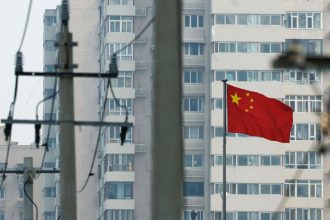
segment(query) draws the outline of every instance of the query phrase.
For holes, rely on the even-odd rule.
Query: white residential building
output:
[[[294,123],[291,134],[291,144],[284,144],[238,134],[229,134],[227,148],[227,179],[228,183],[227,208],[229,220],[325,220],[330,218],[328,199],[330,195],[328,174],[330,161],[317,153],[318,141],[322,139],[320,128],[320,113],[326,110],[324,103],[329,78],[324,71],[310,69],[306,70],[274,69],[270,63],[296,40],[300,41],[308,55],[322,55],[330,53],[329,37],[330,26],[326,22],[329,17],[327,1],[287,0],[250,1],[236,0],[183,0],[182,18],[183,90],[182,105],[184,120],[183,130],[185,147],[182,219],[189,220],[192,209],[197,212],[197,220],[221,220],[222,201],[220,193],[222,186],[222,171],[223,87],[221,80],[227,78],[229,84],[258,92],[283,101],[294,109]],[[127,106],[130,122],[134,123],[134,128],[130,129],[125,144],[120,146],[120,127],[109,127],[102,132],[97,167],[98,175],[91,179],[87,189],[79,196],[78,207],[79,219],[125,220],[138,219],[151,220],[151,103],[154,47],[153,28],[149,27],[141,37],[118,54],[119,78],[112,80],[115,94],[122,104]],[[105,72],[109,69],[110,55],[127,45],[155,14],[153,1],[143,0],[103,0],[81,1],[70,0],[70,29],[79,46],[74,49],[74,62],[79,65],[78,72]],[[124,122],[126,112],[116,104],[111,93],[106,94],[106,80],[75,79],[75,108],[76,118],[98,120],[104,97],[109,98],[105,120],[112,122]],[[82,185],[87,176],[97,136],[97,129],[93,128],[76,129],[78,188]],[[56,53],[47,51],[46,40],[54,39],[56,26],[45,23],[45,66],[55,64]],[[46,10],[45,20],[56,15],[56,11]],[[45,92],[54,83],[45,80]],[[54,161],[58,156],[55,151],[48,159]],[[50,113],[49,101],[44,113]]]

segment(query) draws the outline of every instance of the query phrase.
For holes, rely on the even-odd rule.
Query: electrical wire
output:
[[[24,28],[23,33],[19,47],[18,51],[21,51],[21,49],[23,45],[26,34],[27,29],[28,25],[31,12],[32,4],[32,2],[34,1],[30,0],[28,10],[26,19],[25,23],[25,27]]]
[[[41,103],[48,100],[48,99],[52,98],[51,106],[50,121],[54,120],[53,119],[53,115],[55,99],[56,95],[60,92],[58,91],[53,94],[47,97],[39,102],[36,107],[36,120],[38,120],[38,108]],[[45,147],[44,150],[43,156],[39,170],[40,168],[40,171],[43,167],[45,159],[48,149],[48,143],[50,135],[51,128],[51,124],[49,124],[48,127],[46,139],[43,145]],[[54,81],[53,90],[54,91],[56,91],[57,85],[58,77],[55,77]],[[37,179],[42,174],[40,173],[34,178]]]
[[[93,175],[92,170],[94,166],[95,161],[101,136],[102,126],[100,126],[99,129],[95,148],[91,165],[90,167],[88,176],[85,181],[81,189],[77,191],[79,193],[83,191],[86,187],[89,181],[91,175],[92,176]],[[115,52],[115,53],[110,56],[115,55],[126,49],[126,48],[134,43],[147,29],[154,21],[155,17],[152,17],[152,18],[131,41],[126,45],[120,49]],[[126,113],[125,122],[126,124],[128,120],[128,110],[126,106],[125,105],[121,105],[117,98],[116,97],[112,87],[111,81],[109,78],[107,81],[107,85],[105,94],[108,94],[109,88],[116,103],[120,108],[124,108]],[[102,108],[102,112],[100,118],[100,122],[103,122],[106,110],[107,102],[108,100],[107,95],[105,95]]]
[[[28,194],[26,191],[26,186],[28,182],[29,181],[25,181],[24,184],[23,188],[24,192],[24,193],[26,196],[35,207],[36,209],[36,220],[38,220],[38,206],[36,204]]]
[[[117,54],[124,50],[135,42],[147,29],[154,21],[155,19],[155,17],[152,17],[152,18],[140,31],[129,43],[120,49],[113,53],[116,54]]]
[[[92,170],[94,166],[95,161],[98,148],[100,140],[101,134],[102,126],[99,126],[98,135],[94,152],[92,162],[90,167],[89,172],[87,179],[86,179],[84,184],[81,189],[76,192],[80,192],[79,193],[83,191],[87,185],[89,181],[90,177],[91,176],[93,175]],[[104,100],[103,102],[102,111],[100,118],[100,122],[103,122],[106,110],[107,102],[108,101],[106,94]],[[107,95],[110,84],[111,79],[108,79],[107,82],[106,93]]]
[[[39,85],[41,81],[41,79],[37,80],[39,81],[36,81],[35,85],[34,85],[32,90],[28,97],[23,105],[23,106],[17,113],[17,117],[19,117],[24,111],[27,106],[27,105],[30,101]]]
[[[22,69],[22,53],[20,52],[23,45],[28,25],[31,12],[32,4],[32,0],[30,0],[26,19],[22,37],[21,40],[18,50],[16,54],[16,69]],[[7,124],[9,125],[6,125],[8,133],[6,133],[6,127],[5,129],[5,133],[9,136],[5,138],[9,140],[8,141],[7,150],[5,162],[4,171],[0,185],[0,190],[6,177],[5,173],[7,169],[11,142],[11,134],[12,124]],[[14,114],[14,110],[16,102],[18,87],[18,83],[19,79],[17,74],[15,80],[15,85],[13,102],[11,103],[9,112],[8,117],[8,119],[12,119]]]

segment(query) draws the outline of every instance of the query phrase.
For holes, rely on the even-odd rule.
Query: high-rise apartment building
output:
[[[324,71],[312,69],[302,70],[272,68],[271,62],[298,39],[307,55],[321,55],[329,53],[329,25],[325,22],[329,17],[328,2],[319,0],[310,1],[286,0],[250,1],[212,0],[183,0],[182,19],[183,38],[182,43],[183,69],[182,77],[183,87],[182,108],[184,117],[183,128],[185,154],[184,159],[183,207],[182,219],[191,220],[191,210],[197,211],[197,220],[221,220],[222,201],[221,197],[222,183],[223,86],[221,80],[227,78],[229,84],[259,92],[282,101],[294,109],[294,122],[289,145],[239,134],[228,134],[227,149],[227,220],[324,220],[330,218],[328,199],[330,195],[328,173],[330,165],[327,158],[317,153],[317,146],[322,137],[320,129],[320,116],[325,107],[327,85],[330,81]],[[78,202],[79,219],[129,220],[134,219],[151,219],[151,104],[154,42],[152,27],[132,44],[127,45],[154,15],[154,2],[145,0],[104,0],[78,1],[70,0],[70,29],[79,46],[74,49],[74,61],[82,72],[105,72],[109,69],[110,57],[114,52],[122,49],[117,55],[119,70],[119,78],[111,80],[114,92],[122,105],[128,106],[129,122],[134,122],[134,128],[129,130],[125,145],[120,145],[120,127],[110,127],[103,130],[98,156],[97,175],[91,181]],[[108,98],[105,121],[124,122],[126,111],[117,105],[111,93],[106,94],[106,80],[75,80],[75,106],[76,118],[98,120],[101,113],[104,97]],[[97,129],[76,129],[78,185],[82,185],[88,171],[96,141]],[[56,53],[47,47],[49,40],[54,40],[56,25],[56,11],[47,10],[45,14],[45,69],[55,63]],[[55,147],[53,155],[49,153],[49,161],[59,157]],[[52,88],[53,82],[45,80],[45,90]],[[49,100],[45,106],[45,118],[50,111]],[[53,184],[52,180],[45,180],[45,184]],[[56,128],[52,136],[56,138]]]

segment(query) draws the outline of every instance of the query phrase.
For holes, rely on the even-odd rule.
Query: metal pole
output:
[[[222,80],[223,84],[223,184],[222,201],[223,199],[222,208],[222,220],[226,220],[226,146],[227,138],[226,140],[227,130],[227,79],[223,79],[225,80]]]
[[[33,202],[33,177],[31,174],[31,172],[33,168],[33,158],[31,157],[25,157],[24,160],[24,183],[26,192],[30,197]],[[23,216],[24,214],[24,220],[33,220],[33,206],[32,202],[28,199],[26,195],[24,193],[24,211]]]
[[[61,175],[60,176],[60,185],[61,219],[64,220],[77,220],[76,193],[75,147],[74,123],[70,120],[74,120],[74,114],[73,77],[60,77],[59,89],[60,93],[59,98],[60,108],[59,119],[68,122],[61,123],[59,136],[60,152],[61,159],[60,164]],[[68,16],[64,23],[62,19],[62,30],[58,36],[58,45],[59,49],[58,58],[58,66],[60,67],[57,72],[73,72],[73,63],[72,65],[73,57],[72,48],[74,45],[72,41],[72,33],[69,32],[68,21]],[[63,6],[68,7],[68,5],[61,4],[64,11]]]
[[[154,76],[153,87],[154,92],[153,101],[153,140],[152,158],[153,162],[152,183],[152,219],[157,220],[168,220],[181,219],[182,184],[183,172],[182,160],[183,156],[182,129],[181,95],[182,91],[181,76],[182,78],[181,65],[181,1],[175,0],[156,0],[155,37],[156,43]]]

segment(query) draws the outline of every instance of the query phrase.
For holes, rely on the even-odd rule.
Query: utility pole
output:
[[[181,219],[182,200],[183,158],[182,125],[182,118],[181,105],[182,95],[181,48],[181,1],[177,0],[156,0],[155,35],[156,44],[155,59],[155,64],[153,88],[154,92],[153,101],[153,141],[152,158],[153,162],[152,183],[152,219],[157,220],[168,220]]]
[[[77,220],[76,193],[75,147],[74,118],[74,112],[73,81],[73,77],[60,77],[59,89],[60,93],[59,100],[60,109],[59,116],[60,120],[67,121],[60,124],[60,135],[59,139],[61,160],[60,161],[60,168],[61,172],[60,181],[60,189],[61,213],[61,220]],[[59,49],[58,52],[58,72],[73,72],[73,52],[72,47],[75,45],[72,41],[72,33],[69,32],[69,6],[67,1],[63,0],[62,5],[62,11],[61,15],[62,23],[61,31],[58,35],[58,40],[57,45]]]
[[[23,216],[24,214],[24,220],[33,220],[33,205],[29,198],[26,196],[27,193],[33,202],[33,177],[35,176],[35,172],[33,166],[33,158],[31,157],[25,157],[24,160],[24,184],[23,182],[25,189],[22,190],[25,190],[26,194],[24,192],[24,211]]]

